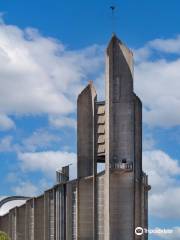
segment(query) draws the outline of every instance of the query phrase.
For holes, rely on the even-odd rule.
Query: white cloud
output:
[[[74,172],[73,173],[73,177],[75,174],[75,166],[77,157],[75,153],[71,153],[58,151],[45,151],[47,152],[24,153],[20,153],[19,152],[18,157],[21,162],[21,166],[24,171],[40,171],[47,175],[51,177],[55,176],[55,170],[60,169],[64,166],[71,164],[73,164],[73,168]]]
[[[14,183],[14,185],[11,189],[12,191],[15,195],[22,196],[33,197],[41,194],[47,189],[51,187],[52,187],[53,183],[50,179],[46,179],[44,178],[40,179],[34,183],[33,183],[29,180],[24,180],[22,177],[21,179],[22,175],[19,179],[18,177]]]
[[[45,129],[37,129],[37,130],[33,132],[30,136],[26,137],[22,137],[20,142],[19,143],[15,143],[15,139],[16,140],[13,136],[9,135],[7,135],[0,140],[0,152],[16,152],[14,153],[25,152],[29,151],[32,152],[37,151],[50,149],[51,148],[53,144],[58,144],[61,140],[61,138],[57,135]]]
[[[15,127],[15,123],[11,120],[13,119],[11,119],[6,115],[1,113],[0,116],[0,129],[1,131],[5,130],[9,130]]]
[[[6,180],[11,183],[16,183],[18,180],[18,176],[17,172],[9,172],[6,177]]]
[[[153,169],[155,169],[158,173],[168,175],[176,175],[180,174],[180,167],[178,161],[173,159],[167,154],[164,152],[160,150],[153,150],[151,151],[144,151],[143,153],[144,165],[145,169],[146,169],[149,171]]]
[[[14,148],[12,144],[12,140],[13,140],[12,136],[6,136],[0,140],[0,152],[10,152],[14,150]]]
[[[135,49],[133,50],[134,56],[136,63],[142,62],[146,60],[150,57],[151,53],[151,50],[147,47],[146,46],[138,49]]]
[[[73,128],[77,128],[76,127],[77,124],[75,119],[68,117],[59,116],[55,115],[57,116],[50,116],[49,119],[49,123],[56,128],[61,128],[65,126]]]
[[[143,140],[143,151],[151,150],[154,149],[155,143],[156,143],[154,139],[151,135],[145,135],[144,139]]]
[[[69,50],[60,42],[54,39],[43,37],[37,30],[31,29],[22,30],[15,26],[7,25],[4,23],[0,23],[0,60],[1,64],[0,69],[0,94],[1,98],[0,105],[0,111],[5,114],[40,114],[44,113],[51,114],[67,114],[72,112],[75,110],[76,106],[74,102],[78,93],[84,84],[83,81],[86,81],[89,75],[94,74],[99,71],[103,61],[103,53],[102,48],[96,45],[78,51]]]
[[[180,35],[178,35],[174,38],[164,39],[155,39],[146,43],[144,46],[133,50],[135,56],[135,60],[137,63],[146,61],[147,60],[155,53],[161,53],[161,57],[162,55],[162,53],[166,53],[178,55],[180,54]],[[167,57],[167,56],[168,55],[164,56]]]
[[[149,194],[149,211],[150,215],[162,218],[171,219],[175,219],[180,218],[179,201],[180,203],[180,188],[179,186],[180,182],[177,177],[180,175],[180,166],[177,160],[172,159],[169,155],[164,152],[160,150],[151,150],[143,152],[143,167],[147,173],[149,177],[149,183],[152,187],[152,188]]]
[[[178,90],[180,86],[180,59],[169,62],[165,60],[160,60],[152,62],[144,62],[137,65],[135,69],[135,75],[137,80],[135,82],[136,90],[137,94],[141,97],[145,108],[144,113],[144,121],[150,125],[165,126],[169,127],[175,125],[180,125],[180,114],[177,110],[180,106],[180,96]]]
[[[38,150],[42,148],[46,148],[51,147],[53,143],[58,143],[60,141],[60,137],[47,131],[48,130],[41,129],[39,129],[32,133],[32,135],[24,139],[23,140],[22,142],[23,146],[21,147],[23,150],[24,151],[34,151]]]
[[[135,58],[136,62],[135,67],[135,88],[136,92],[141,98],[143,102],[144,106],[144,122],[152,126],[157,126],[168,127],[175,126],[180,124],[180,112],[176,110],[180,108],[180,95],[178,90],[180,87],[180,59],[178,55],[174,58],[170,59],[168,54],[180,53],[180,35],[173,39],[156,39],[145,44],[144,47],[135,50]]]
[[[167,185],[167,189],[163,191],[164,190],[159,190],[159,192],[154,194],[150,195],[149,200],[150,210],[150,214],[157,217],[169,219],[179,219],[180,217],[180,210],[179,206],[180,202],[180,187],[175,187]]]
[[[148,43],[148,46],[153,49],[164,52],[169,53],[171,53],[180,54],[180,35],[177,35],[176,38],[172,39],[156,39]]]
[[[39,187],[37,184],[36,186],[30,182],[29,181],[27,182],[23,182],[23,181],[21,182],[12,189],[15,194],[19,196],[21,196],[23,192],[23,196],[36,196],[39,192]]]

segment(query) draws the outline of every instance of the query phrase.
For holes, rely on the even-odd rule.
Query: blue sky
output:
[[[5,196],[14,194],[35,195],[52,185],[55,180],[55,169],[62,167],[66,163],[76,163],[76,99],[77,95],[90,79],[94,80],[101,100],[103,96],[104,66],[104,51],[113,30],[134,51],[135,63],[135,91],[141,98],[144,104],[143,119],[143,152],[144,168],[149,175],[149,180],[152,187],[149,206],[150,220],[150,227],[170,227],[174,228],[173,236],[154,236],[150,235],[150,239],[180,239],[180,212],[179,208],[180,196],[180,96],[180,31],[178,27],[180,20],[179,10],[180,4],[178,0],[169,1],[155,0],[148,1],[140,0],[131,0],[121,1],[115,0],[67,1],[63,0],[39,1],[2,0],[0,4],[1,19],[0,30],[0,132],[0,156],[1,166],[0,170],[1,178],[0,195]],[[113,28],[111,13],[108,7],[115,3],[117,7]],[[75,176],[74,167],[71,174]]]

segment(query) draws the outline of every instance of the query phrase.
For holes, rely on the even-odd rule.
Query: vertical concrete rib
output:
[[[34,198],[29,200],[26,203],[26,238],[24,239],[29,240],[34,240],[35,238],[34,239],[35,235],[34,226],[35,226],[34,219]]]
[[[134,101],[135,115],[135,119],[134,121],[135,125],[134,130],[135,128],[135,161],[134,168],[135,176],[134,181],[135,191],[134,196],[135,200],[134,205],[134,214],[135,214],[134,218],[134,222],[135,228],[138,227],[142,227],[141,219],[142,211],[142,206],[141,208],[142,202],[141,196],[142,194],[142,179],[143,175],[142,170],[142,104],[139,98],[134,94]],[[135,235],[135,239],[139,239],[137,235]]]
[[[24,205],[20,207],[19,207],[16,209],[17,215],[17,240],[24,240],[25,238],[25,214],[26,206]]]
[[[94,137],[94,121],[95,111],[96,93],[95,88],[94,88],[92,83],[90,83],[81,93],[78,97],[77,106],[77,138],[78,136],[77,143],[78,165],[78,178],[89,176],[93,176],[94,166],[94,144],[95,146]]]
[[[97,103],[96,105],[97,98],[96,91],[91,81],[86,88],[82,91],[78,98],[77,108],[78,128],[77,130],[78,134],[78,179],[89,176],[93,176],[92,182],[88,191],[91,192],[92,199],[91,204],[91,210],[89,207],[89,213],[92,219],[88,221],[90,221],[92,225],[92,232],[90,235],[89,229],[82,229],[82,216],[86,213],[81,211],[85,211],[84,206],[81,205],[85,195],[84,190],[80,193],[80,188],[82,189],[83,182],[79,180],[78,183],[78,239],[84,239],[85,236],[88,239],[95,239],[96,233],[96,223],[95,219],[96,209],[96,195],[95,197],[96,191],[96,179],[95,177],[97,169]]]
[[[35,197],[34,204],[34,210],[35,216],[34,214],[35,228],[35,240],[44,240],[44,195],[42,195],[40,196],[36,198]]]

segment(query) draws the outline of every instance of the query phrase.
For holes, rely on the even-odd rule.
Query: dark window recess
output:
[[[122,159],[122,163],[127,163],[127,161],[124,157],[124,159]]]

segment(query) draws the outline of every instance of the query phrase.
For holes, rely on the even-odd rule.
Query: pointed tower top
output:
[[[119,42],[120,46],[123,46],[125,48],[133,55],[132,51],[125,45],[127,44],[125,44],[117,37],[115,33],[112,33],[112,36],[109,42],[107,49],[112,45],[116,44],[117,43],[118,44]]]
[[[78,99],[82,97],[80,96],[84,96],[83,95],[88,93],[91,94],[92,97],[96,97],[97,95],[95,87],[92,80],[90,80],[87,85],[82,91],[79,95],[78,98]]]
[[[112,35],[110,42],[113,41],[117,41],[121,42],[121,40],[117,37],[115,32],[113,32]]]
[[[113,33],[110,41],[107,48],[107,55],[115,56],[117,52],[121,53],[116,61],[117,61],[124,58],[129,67],[131,71],[132,77],[133,75],[133,54],[131,50],[117,37],[115,33]]]

